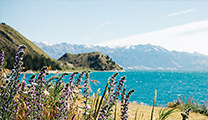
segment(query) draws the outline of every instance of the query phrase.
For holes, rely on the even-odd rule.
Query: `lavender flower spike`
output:
[[[4,62],[4,52],[2,48],[0,51],[0,66],[2,66]]]
[[[24,44],[22,46],[21,44],[18,48],[18,50],[15,57],[15,61],[13,67],[11,75],[12,73],[12,77],[15,77],[15,79],[19,78],[20,74],[19,72],[20,72],[22,68],[21,67],[23,64],[22,59],[23,61],[24,50],[26,47]]]
[[[122,104],[121,107],[122,105],[121,112],[121,120],[125,120],[128,119],[128,112],[127,114],[128,109],[129,99],[131,95],[134,91],[133,89],[129,91],[124,101],[122,102],[125,102],[120,104]]]
[[[18,109],[19,99],[15,99],[16,94],[19,93],[20,90],[19,89],[21,84],[19,84],[19,81],[17,79],[19,78],[21,69],[22,69],[21,67],[23,64],[22,59],[23,61],[24,50],[26,47],[25,45],[21,45],[18,47],[18,51],[15,57],[15,62],[13,66],[12,72],[8,82],[3,84],[4,88],[1,90],[6,92],[2,92],[2,94],[0,94],[0,98],[3,98],[1,99],[0,100],[0,108],[3,108],[1,109],[0,109],[2,114],[1,114],[0,118],[7,119],[13,117],[18,118],[17,114],[15,113],[18,113]],[[3,64],[4,54],[2,50],[0,53],[0,65],[2,66]],[[13,113],[9,112],[7,111],[14,111]],[[20,96],[17,96],[20,98],[21,94]],[[6,86],[8,87],[5,87]]]
[[[2,48],[0,51],[0,75],[1,73],[0,77],[0,81],[3,77],[1,76],[3,76],[2,71],[3,73],[3,68],[2,68],[4,61],[4,52]]]
[[[89,99],[90,94],[89,96],[90,84],[89,78],[89,74],[87,71],[86,76],[86,80],[84,82],[84,88],[83,93],[85,100],[83,101],[85,105],[84,108],[84,113],[83,114],[84,120],[87,120],[87,114],[89,109],[87,104]]]

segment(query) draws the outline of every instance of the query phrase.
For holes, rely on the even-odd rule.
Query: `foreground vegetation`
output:
[[[152,106],[142,105],[138,104],[135,102],[131,103],[129,105],[129,111],[130,109],[129,113],[131,114],[129,117],[130,120],[135,120],[135,113],[137,112],[137,118],[136,120],[150,120],[151,116],[152,108]],[[166,120],[182,120],[181,112],[182,113],[184,113],[184,110],[178,108],[176,109],[175,109],[173,113],[167,116]],[[191,113],[190,111],[189,119],[186,120],[207,120],[208,118],[208,117],[199,113],[196,113],[192,111]],[[162,109],[172,110],[172,108],[165,108],[159,107],[155,107],[154,112],[154,119],[158,118],[159,116],[159,111]]]
[[[146,112],[138,112],[140,108],[136,109],[136,111],[132,109],[129,112],[129,103],[131,108],[138,107],[136,105],[133,107],[133,103],[130,104],[129,99],[134,90],[127,91],[124,84],[126,77],[122,77],[117,82],[116,78],[119,73],[116,73],[110,77],[104,91],[98,90],[96,94],[90,95],[91,91],[90,84],[92,82],[97,82],[89,80],[89,71],[84,71],[79,73],[75,72],[71,73],[68,82],[64,83],[63,81],[64,77],[70,75],[67,73],[63,73],[60,77],[56,76],[46,80],[47,71],[49,70],[47,66],[42,67],[38,76],[32,75],[29,81],[19,80],[20,73],[22,69],[23,61],[24,50],[27,46],[22,45],[18,47],[18,51],[15,57],[15,61],[10,75],[5,75],[4,71],[2,68],[4,60],[4,52],[0,50],[0,67],[1,65],[0,74],[0,119],[6,120],[11,119],[18,119],[39,120],[41,119],[46,120],[50,119],[51,120],[66,120],[78,120],[82,119],[87,120],[91,119],[98,120],[125,120],[129,118],[137,120],[144,120]],[[158,108],[155,107],[157,92],[156,90],[154,100],[153,107],[147,109],[152,110],[147,118],[152,120],[156,118],[156,119],[161,120],[167,119],[171,114],[175,112],[178,107],[184,105],[178,101],[179,102],[173,103],[172,109],[160,109],[157,115]],[[183,108],[187,111],[181,113],[181,118],[185,119],[189,117],[190,108],[194,105],[193,101],[191,105]]]
[[[122,102],[121,113],[120,119],[128,119],[128,114],[127,114],[130,95],[135,91],[131,90],[127,93],[124,87],[125,76],[120,79],[119,81],[115,81],[116,77],[118,73],[114,74],[110,79],[106,86],[104,93],[101,98],[101,93],[98,89],[96,96],[95,94],[90,98],[90,88],[89,71],[85,71],[80,73],[76,72],[72,73],[68,82],[66,83],[63,82],[63,77],[70,74],[66,73],[63,74],[59,77],[55,76],[48,80],[44,79],[47,74],[48,68],[45,66],[42,68],[38,76],[32,75],[29,81],[27,81],[31,84],[27,84],[25,80],[20,82],[19,78],[21,70],[22,70],[24,50],[27,46],[22,45],[18,47],[18,51],[15,57],[15,60],[11,74],[7,76],[3,76],[4,72],[1,67],[0,94],[0,100],[1,119],[101,119],[99,120],[106,119],[113,116],[112,112],[114,107],[119,99],[119,96],[122,96],[121,100]],[[3,65],[4,57],[4,53],[5,52],[1,51],[1,66]],[[76,80],[75,79],[75,75],[79,74]],[[85,74],[85,80],[82,80],[84,77]],[[116,113],[114,118],[117,118]]]

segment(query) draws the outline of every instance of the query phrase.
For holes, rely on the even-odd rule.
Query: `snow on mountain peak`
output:
[[[150,52],[152,50],[150,49],[146,49],[145,52]]]
[[[159,51],[158,48],[154,47],[154,50]]]
[[[92,48],[94,46],[88,45],[87,44],[83,46],[86,48]]]
[[[126,46],[125,49],[135,49],[135,46],[131,45],[132,46]]]
[[[46,45],[47,46],[51,46],[53,44],[51,44],[46,41],[42,41],[39,43],[42,43]]]

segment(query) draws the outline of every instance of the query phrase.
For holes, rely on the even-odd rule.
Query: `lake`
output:
[[[127,85],[127,90],[134,89],[135,91],[132,96],[131,95],[130,101],[137,101],[137,103],[143,103],[148,105],[152,105],[153,104],[154,94],[155,89],[157,89],[157,100],[156,104],[159,105],[163,105],[167,103],[167,101],[172,102],[174,98],[174,100],[176,100],[178,96],[184,97],[185,95],[186,99],[187,100],[192,94],[194,99],[199,100],[199,102],[202,102],[207,100],[208,96],[208,72],[191,72],[179,71],[181,72],[173,71],[133,71],[125,72],[119,72],[119,75],[118,75],[116,80],[119,81],[119,79],[123,76],[127,76],[126,80],[125,85]],[[90,79],[94,80],[98,80],[100,83],[95,84],[91,83],[91,85],[92,91],[96,93],[97,89],[100,88],[102,93],[108,80],[115,72],[93,72],[91,73],[90,74]],[[67,76],[63,78],[64,82],[68,82],[69,80],[69,76]],[[26,77],[26,81],[30,78],[31,74],[26,74],[25,77]],[[55,74],[49,74],[46,78],[49,78]],[[21,74],[20,79],[22,79],[23,75],[22,76]]]

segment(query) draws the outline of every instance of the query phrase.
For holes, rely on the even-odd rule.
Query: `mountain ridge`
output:
[[[4,64],[5,68],[11,69],[13,68],[14,58],[15,56],[19,45],[23,44],[27,47],[25,50],[25,54],[23,60],[24,62],[23,67],[25,67],[24,71],[25,70],[40,70],[42,66],[48,65],[46,66],[51,66],[51,69],[56,69],[60,70],[61,68],[58,63],[54,59],[50,58],[47,54],[32,42],[19,33],[19,32],[8,25],[4,24],[6,23],[1,23],[0,26],[0,48],[2,48],[5,52],[5,60]]]
[[[5,52],[5,58],[4,67],[10,69],[14,68],[13,67],[14,60],[17,50],[18,46],[24,44],[27,48],[26,50],[25,48],[25,53],[23,59],[23,65],[24,71],[31,70],[35,70],[35,71],[39,70],[44,66],[48,66],[52,70],[75,70],[78,68],[75,68],[80,66],[84,67],[78,70],[83,70],[84,68],[85,67],[96,70],[102,70],[100,71],[107,70],[122,70],[122,68],[115,63],[115,62],[111,60],[107,60],[103,53],[98,53],[95,55],[104,56],[99,59],[92,61],[87,60],[78,58],[80,57],[75,55],[72,57],[80,63],[75,63],[73,62],[69,63],[66,61],[58,61],[50,57],[41,49],[39,47],[49,46],[50,45],[43,41],[44,45],[45,46],[37,45],[36,45],[18,32],[18,31],[9,26],[4,23],[0,23],[0,47],[1,49],[2,47]],[[89,53],[89,57],[85,55],[88,59],[92,53]],[[87,66],[88,64],[92,66]],[[79,64],[79,66],[75,65]]]
[[[8,25],[4,24],[1,23],[0,25],[1,41],[2,45],[4,42],[4,44],[9,41],[11,43],[6,43],[8,44],[12,43],[13,44],[12,46],[14,46],[14,45],[17,46],[20,44],[25,44],[28,48],[26,49],[26,53],[30,52],[28,53],[38,54],[36,53],[43,55],[48,58],[49,56],[42,50],[38,47],[32,42],[19,33],[19,32]],[[5,40],[8,39],[8,41]],[[6,39],[3,38],[5,37]],[[15,49],[17,49],[16,47]],[[34,49],[31,49],[32,48]]]
[[[74,54],[80,53],[97,51],[106,54],[104,55],[109,55],[113,60],[125,69],[129,69],[148,70],[208,70],[208,56],[198,53],[179,52],[177,51],[170,51],[160,46],[152,45],[148,44],[144,45],[134,45],[130,46],[113,48],[100,46],[84,45],[78,45],[74,44],[74,45],[66,43],[55,44],[50,46],[45,46],[44,44],[35,42],[33,43],[37,44],[41,44],[42,46],[41,48],[50,56],[56,59],[61,55],[66,52]]]

